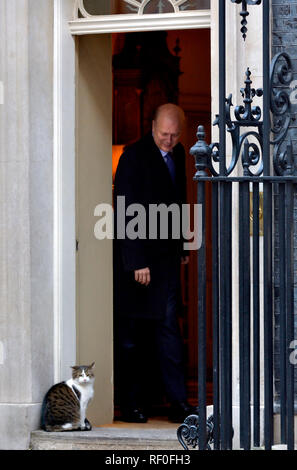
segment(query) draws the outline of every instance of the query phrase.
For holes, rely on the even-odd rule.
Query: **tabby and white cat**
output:
[[[41,419],[41,428],[46,431],[52,432],[82,430],[91,430],[92,426],[86,417],[86,412],[89,401],[92,399],[94,392],[93,383],[94,385],[94,374],[93,370],[95,362],[88,366],[72,366],[72,378],[66,381],[56,384],[49,389],[43,401]]]

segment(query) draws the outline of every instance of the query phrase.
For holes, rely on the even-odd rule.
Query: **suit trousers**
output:
[[[151,366],[152,358],[156,358],[166,396],[170,403],[179,402],[185,402],[187,398],[184,370],[183,349],[183,344],[178,321],[178,309],[180,304],[178,300],[180,283],[180,266],[178,263],[173,270],[171,265],[168,272],[168,293],[166,309],[162,318],[155,320],[136,318],[121,318],[117,325],[116,342],[117,346],[115,355],[117,376],[117,382],[120,406],[123,411],[128,408],[133,409],[145,406],[151,389],[156,387],[156,368]]]

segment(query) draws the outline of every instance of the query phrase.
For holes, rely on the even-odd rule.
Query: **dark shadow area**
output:
[[[118,160],[125,146],[137,140],[150,131],[154,111],[158,106],[168,102],[178,104],[185,111],[187,123],[181,141],[185,148],[186,154],[187,190],[187,202],[194,205],[197,200],[197,186],[193,179],[195,172],[195,162],[189,151],[196,141],[197,125],[205,126],[207,141],[211,140],[211,96],[210,57],[210,29],[199,30],[166,31],[141,33],[113,34],[113,177],[117,167]],[[190,264],[181,268],[183,306],[179,319],[183,339],[187,381],[188,397],[191,404],[197,405],[198,385],[197,381],[198,353],[197,338],[198,334],[197,309],[197,251],[190,251]],[[166,415],[167,404],[164,395],[158,369],[158,358],[155,353],[153,332],[147,331],[142,343],[145,353],[145,363],[140,364],[147,386],[147,401],[151,409],[151,415],[158,416]],[[208,325],[207,358],[208,404],[212,403],[212,337],[211,328],[212,316],[211,295],[208,295],[207,314]],[[206,230],[207,248],[206,263],[207,289],[210,293],[212,286],[211,273],[211,193],[207,186],[207,226]],[[115,386],[115,417],[118,417],[118,401],[117,390]],[[118,373],[115,369],[115,380]]]

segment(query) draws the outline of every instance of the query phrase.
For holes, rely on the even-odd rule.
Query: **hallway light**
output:
[[[120,158],[124,150],[125,146],[126,145],[113,145],[112,148],[112,177],[114,182],[114,179],[118,164]]]

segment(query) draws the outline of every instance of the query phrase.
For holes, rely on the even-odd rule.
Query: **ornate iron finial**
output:
[[[262,1],[263,0],[230,0],[233,2],[231,3],[235,3],[239,4],[242,3],[242,10],[240,14],[242,18],[241,24],[242,24],[241,32],[244,40],[246,39],[247,31],[247,17],[249,13],[247,9],[247,5],[260,5]]]
[[[197,141],[195,145],[190,149],[190,154],[195,157],[196,164],[195,164],[197,171],[195,175],[194,179],[205,176],[208,176],[206,169],[208,168],[209,160],[211,153],[211,149],[207,144],[205,140],[205,131],[204,126],[198,126],[197,137]]]
[[[274,57],[271,64],[271,87],[270,92],[271,96],[272,130],[273,139],[271,143],[273,146],[273,160],[275,173],[278,175],[290,175],[294,173],[294,163],[292,157],[293,144],[289,135],[289,129],[293,122],[296,121],[296,116],[290,99],[291,85],[293,74],[292,62],[290,57],[286,52],[281,52]]]
[[[177,436],[180,443],[185,450],[189,450],[190,445],[193,449],[198,447],[199,435],[199,417],[196,415],[190,415],[185,419],[184,423],[180,425],[177,431]],[[206,442],[206,450],[212,450],[211,445],[214,441],[214,419],[212,415],[207,418],[206,424],[206,431],[207,435]]]
[[[261,97],[263,94],[263,88],[256,89],[251,87],[252,83],[251,78],[251,72],[249,68],[247,68],[246,72],[245,88],[241,88],[240,91],[243,98],[244,106],[240,106],[236,107],[235,112],[236,119],[240,121],[243,119],[249,121],[258,121],[261,116],[261,111],[259,107],[252,107],[253,98],[256,96]]]
[[[232,101],[232,93],[225,100],[225,117],[226,129],[230,135],[232,140],[232,158],[226,171],[228,176],[232,173],[238,162],[243,149],[242,162],[245,175],[258,176],[263,172],[263,162],[260,161],[262,144],[262,121],[260,121],[262,113],[260,106],[253,106],[253,98],[256,96],[261,97],[264,90],[252,88],[251,72],[248,67],[245,74],[245,87],[240,90],[244,104],[236,106],[234,110],[234,115],[235,119],[232,119],[231,112],[233,106]],[[219,176],[214,167],[212,162],[219,163],[220,159],[220,147],[219,143],[213,143],[209,146],[211,153],[208,163],[208,168],[213,176]],[[220,125],[220,119],[217,115],[213,125]],[[255,130],[249,130],[243,133],[241,131],[244,127],[251,128],[255,128]],[[248,142],[248,136],[253,137],[254,142]],[[250,169],[252,166],[256,173],[252,173]]]

